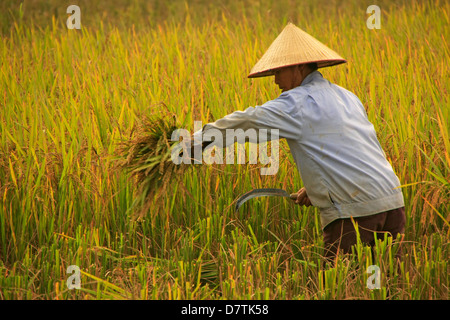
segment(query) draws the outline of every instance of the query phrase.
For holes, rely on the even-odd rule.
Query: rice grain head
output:
[[[131,209],[136,208],[135,212],[140,218],[148,212],[153,198],[166,192],[170,183],[182,177],[184,172],[188,166],[184,164],[175,164],[171,159],[171,151],[178,141],[171,141],[171,136],[173,131],[179,128],[176,116],[174,115],[161,117],[159,116],[152,115],[141,117],[133,129],[131,139],[119,142],[117,162],[116,168],[126,171],[132,180],[137,186],[136,196]]]

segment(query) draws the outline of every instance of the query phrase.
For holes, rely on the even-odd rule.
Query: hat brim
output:
[[[255,78],[269,76],[273,76],[277,70],[297,65],[305,64],[316,63],[318,68],[323,68],[337,65],[342,64],[347,62],[347,60],[343,59],[337,59],[335,60],[325,60],[309,61],[306,63],[296,63],[289,65],[284,65],[277,68],[273,68],[249,74],[247,78]]]

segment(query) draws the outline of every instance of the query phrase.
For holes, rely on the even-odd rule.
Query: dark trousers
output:
[[[378,239],[383,239],[385,233],[392,237],[396,238],[398,234],[404,234],[406,218],[405,217],[405,207],[400,208],[380,213],[368,216],[358,217],[352,218],[358,226],[361,242],[372,247],[375,245],[375,233]],[[345,218],[336,220],[332,222],[324,228],[323,233],[325,245],[325,257],[330,260],[333,260],[339,250],[343,250],[344,253],[351,253],[351,247],[357,243],[356,231],[351,218]]]

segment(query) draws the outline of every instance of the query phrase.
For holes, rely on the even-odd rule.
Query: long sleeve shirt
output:
[[[405,206],[399,180],[391,167],[379,142],[373,125],[368,119],[366,111],[357,96],[345,89],[326,80],[319,71],[314,71],[305,78],[300,86],[284,92],[277,98],[255,107],[250,107],[243,111],[234,112],[217,121],[205,125],[201,132],[204,136],[211,129],[219,130],[225,135],[227,129],[279,129],[279,138],[285,138],[292,154],[312,205],[318,207],[323,228],[336,219],[371,215]]]

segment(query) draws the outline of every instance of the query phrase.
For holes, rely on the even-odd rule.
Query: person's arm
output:
[[[299,139],[301,135],[301,125],[296,115],[300,111],[291,95],[286,93],[279,96],[277,99],[269,101],[261,106],[250,107],[243,111],[236,111],[212,123],[204,125],[202,129],[194,133],[194,141],[200,142],[200,136],[203,142],[207,141],[211,141],[211,136],[217,137],[220,133],[224,140],[214,141],[210,145],[216,145],[220,147],[225,147],[235,142],[232,136],[227,138],[227,130],[234,129],[234,134],[238,133],[237,129],[242,129],[246,141],[254,143],[258,143],[272,140],[272,130],[277,130],[276,138]],[[266,130],[267,136],[259,134],[262,129]],[[228,131],[229,136],[231,131]],[[256,135],[251,133],[256,132]]]

